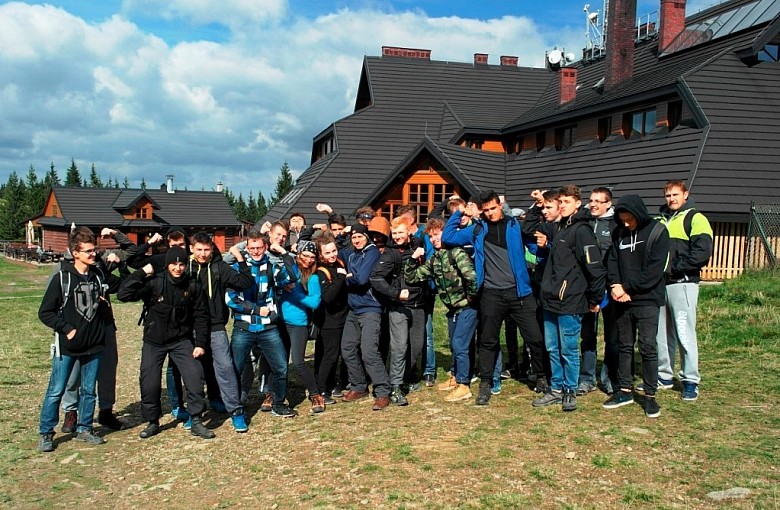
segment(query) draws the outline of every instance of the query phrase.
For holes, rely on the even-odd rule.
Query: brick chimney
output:
[[[500,64],[503,66],[515,66],[515,68],[518,64],[519,58],[516,56],[501,56],[500,59]]]
[[[484,53],[475,53],[474,56],[474,65],[487,65],[488,63],[488,54]]]
[[[570,68],[565,67],[559,71],[559,106],[572,101],[576,98],[577,75],[579,71],[573,67]]]
[[[658,49],[659,53],[663,53],[674,40],[685,28],[685,20],[686,0],[661,0],[660,7],[660,15],[659,44]]]
[[[634,59],[634,40],[637,0],[610,0],[606,31],[606,47],[605,80],[604,89],[607,91],[632,78],[633,73]]]
[[[401,57],[406,58],[430,60],[431,54],[431,50],[425,49],[406,48],[400,47],[382,46],[382,55],[385,56]]]

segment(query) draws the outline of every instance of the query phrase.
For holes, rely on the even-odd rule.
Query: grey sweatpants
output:
[[[658,353],[658,375],[660,379],[671,380],[674,375],[674,366],[677,348],[679,345],[681,361],[679,375],[680,381],[698,384],[700,380],[698,364],[698,348],[696,330],[696,314],[699,290],[699,283],[675,283],[666,285],[666,306],[662,307],[660,311],[657,339]]]

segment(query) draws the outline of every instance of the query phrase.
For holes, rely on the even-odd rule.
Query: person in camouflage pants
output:
[[[410,284],[432,279],[443,303],[447,309],[448,332],[454,363],[454,367],[448,381],[439,386],[439,390],[451,390],[444,400],[452,402],[471,398],[469,350],[477,326],[478,312],[472,305],[478,290],[474,265],[468,254],[461,248],[444,249],[441,241],[444,222],[438,218],[428,219],[425,230],[435,249],[434,255],[420,265],[419,261],[424,256],[424,248],[418,248],[404,264],[404,273],[405,281]]]

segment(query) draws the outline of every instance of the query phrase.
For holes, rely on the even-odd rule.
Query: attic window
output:
[[[477,149],[482,149],[483,143],[485,142],[481,139],[475,138],[471,138],[469,139],[465,139],[464,142],[464,146],[468,148]]]
[[[623,119],[623,136],[627,139],[631,138],[633,135],[638,134],[643,137],[650,133],[655,128],[656,116],[656,108],[651,108],[645,110],[624,114]]]
[[[305,187],[301,185],[301,187],[291,190],[280,202],[281,204],[288,205],[294,202],[303,192]]]
[[[135,211],[135,218],[138,219],[150,219],[150,213],[149,215],[150,210],[147,208],[143,207],[141,208],[137,208]]]
[[[546,132],[544,131],[540,131],[536,133],[536,149],[537,151],[541,151],[546,145]]]
[[[682,101],[670,101],[667,106],[667,122],[669,130],[671,131],[681,123],[683,110],[682,105]]]
[[[780,62],[780,44],[768,44],[758,52],[758,61],[767,61]]]
[[[576,141],[576,126],[568,126],[555,129],[555,137],[554,141],[556,150],[560,151],[562,150],[566,150],[572,147]]]
[[[328,154],[336,150],[335,140],[333,136],[331,135],[317,143],[316,150],[316,160],[320,159]]]
[[[612,116],[598,118],[597,136],[600,143],[605,141],[612,131]]]

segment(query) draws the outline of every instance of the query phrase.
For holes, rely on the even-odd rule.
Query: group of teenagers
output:
[[[303,215],[295,212],[288,221],[256,225],[243,241],[221,254],[206,231],[188,236],[182,227],[173,227],[138,246],[117,230],[104,228],[99,235],[113,238],[118,248],[98,253],[96,234],[82,226],[71,231],[67,258],[51,278],[39,310],[39,319],[54,331],[51,374],[41,410],[39,450],[52,451],[61,406],[66,413],[62,430],[91,445],[105,442],[92,428],[96,401],[99,423],[117,431],[125,426],[114,413],[117,361],[116,331],[110,297],[142,303],[143,338],[140,369],[141,414],[146,424],[138,436],[145,439],[160,433],[162,370],[167,358],[166,385],[173,416],[194,434],[207,440],[215,435],[201,419],[207,408],[229,415],[235,432],[248,431],[244,407],[253,381],[260,381],[261,409],[281,418],[298,414],[287,402],[288,367],[291,363],[308,395],[312,413],[321,413],[330,405],[373,397],[372,410],[409,405],[408,393],[435,386],[449,403],[473,398],[472,383],[479,380],[475,404],[486,405],[501,389],[501,378],[512,374],[542,395],[532,401],[534,408],[559,404],[564,412],[576,410],[576,398],[600,388],[611,396],[602,406],[611,409],[634,403],[634,390],[642,392],[645,415],[659,417],[656,390],[672,388],[676,350],[680,349],[682,400],[697,400],[699,380],[695,317],[699,277],[712,252],[712,230],[705,216],[696,210],[683,181],[669,181],[664,188],[666,204],[654,219],[638,195],[624,195],[614,206],[609,188],[593,188],[586,208],[577,185],[533,192],[529,210],[511,209],[495,191],[483,192],[474,203],[453,195],[429,213],[426,225],[417,225],[417,207],[398,206],[391,221],[367,206],[356,211],[353,225],[325,204],[316,205],[328,222],[307,226]],[[436,294],[445,308],[452,362],[446,380],[437,384],[432,319]],[[599,375],[596,369],[599,314],[604,336],[604,360]],[[634,344],[639,343],[642,383],[634,388]],[[499,338],[504,326],[510,357],[504,368]],[[315,339],[314,369],[305,361],[308,340]],[[522,348],[510,340],[520,331]]]

